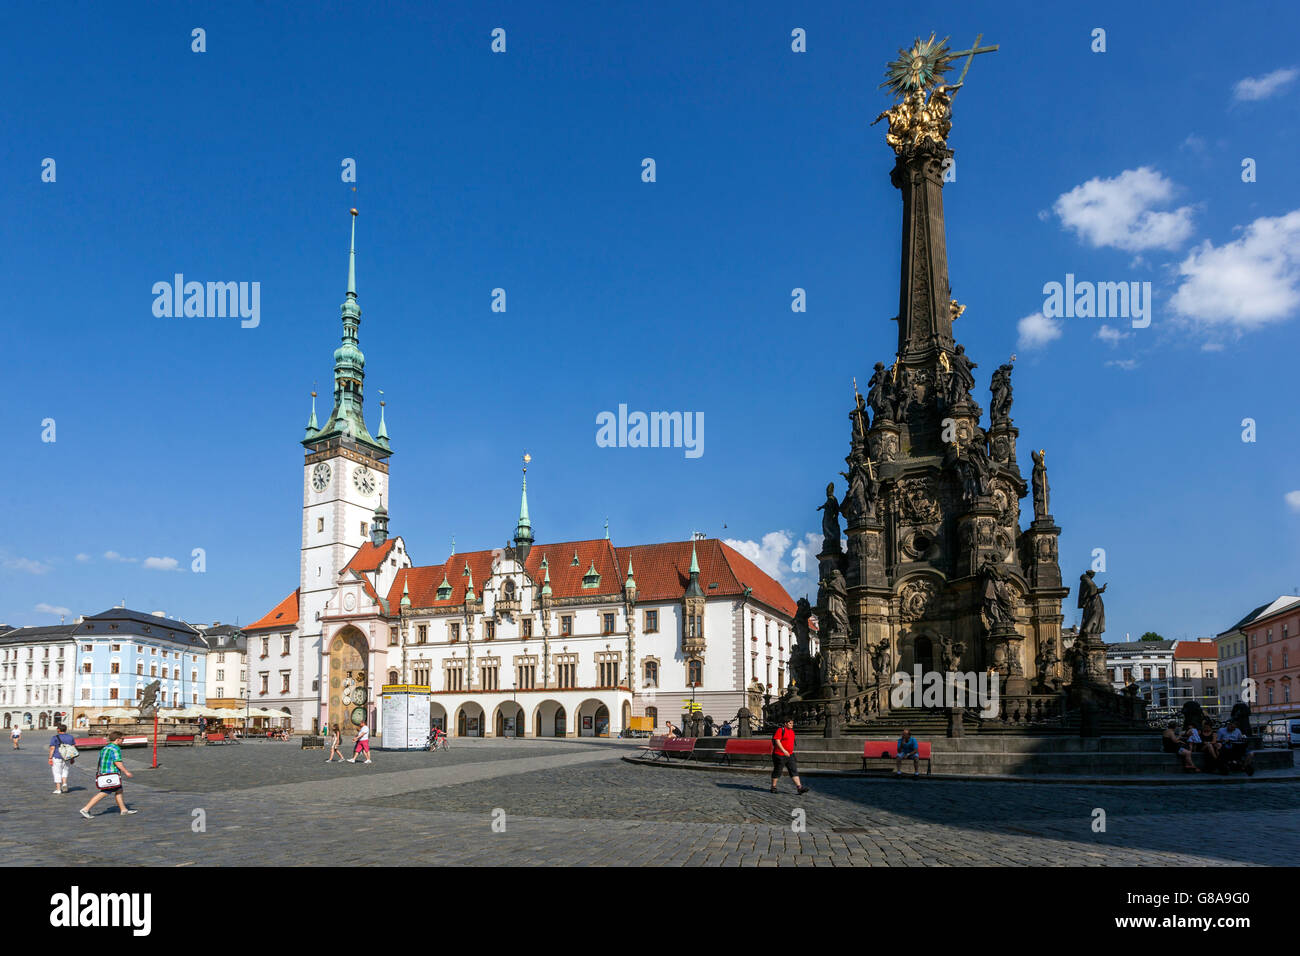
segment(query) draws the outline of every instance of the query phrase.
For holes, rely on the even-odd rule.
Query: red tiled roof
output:
[[[1197,659],[1210,659],[1217,660],[1218,652],[1216,644],[1212,642],[1186,641],[1179,641],[1174,650],[1174,660]]]
[[[388,557],[395,544],[396,538],[388,538],[383,544],[377,547],[370,541],[366,541],[355,553],[343,570],[368,571],[373,571],[378,569]]]
[[[259,620],[243,628],[245,632],[264,629],[279,628],[296,625],[299,615],[298,599],[300,590],[296,589]]]
[[[708,597],[741,595],[745,587],[750,587],[753,598],[792,618],[796,610],[795,603],[779,584],[736,550],[716,539],[704,539],[695,543],[700,572],[701,587]],[[632,561],[638,601],[675,600],[681,597],[688,583],[692,542],[684,541],[618,548],[620,561],[625,577],[628,560]]]
[[[600,539],[533,545],[525,562],[525,571],[540,590],[549,568],[552,596],[558,600],[583,596],[621,594],[628,563],[632,561],[638,601],[679,600],[689,581],[691,541],[673,542],[615,548],[608,539]],[[469,567],[478,597],[490,576],[495,551],[457,553],[444,564],[399,569],[387,595],[390,613],[397,614],[405,586],[412,607],[452,607],[464,603],[466,584],[465,567]],[[713,538],[696,542],[702,588],[708,597],[740,596],[747,586],[756,600],[792,618],[797,607],[783,587],[736,550]],[[593,565],[601,578],[596,588],[584,588],[581,581]],[[445,578],[452,590],[446,599],[439,601],[436,595]]]

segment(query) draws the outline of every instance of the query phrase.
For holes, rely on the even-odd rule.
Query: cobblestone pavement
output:
[[[325,765],[323,751],[301,751],[296,745],[261,742],[218,748],[160,750],[160,770],[150,770],[147,751],[127,750],[127,800],[142,812],[124,818],[105,800],[91,822],[76,815],[93,789],[93,755],[80,760],[68,795],[54,796],[43,749],[0,753],[0,862],[6,865],[570,864],[575,865],[1095,865],[1294,864],[1300,847],[1300,785],[1253,782],[1242,786],[1086,786],[872,778],[812,778],[813,792],[798,798],[787,779],[776,796],[759,775],[637,766],[620,760],[629,746],[620,742],[457,740],[446,754],[376,752],[373,764]],[[1093,832],[1094,811],[1105,810],[1105,832]]]

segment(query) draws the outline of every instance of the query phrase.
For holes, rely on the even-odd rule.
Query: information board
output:
[[[430,727],[430,708],[431,696],[428,688],[414,685],[385,685],[382,689],[381,700],[382,750],[412,750],[425,749]]]

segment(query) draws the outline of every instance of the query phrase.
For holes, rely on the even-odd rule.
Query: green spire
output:
[[[466,602],[472,602],[477,600],[475,593],[472,575],[472,572],[469,572],[469,577],[465,597]],[[467,572],[468,570],[468,566],[466,566]]]
[[[513,540],[516,547],[520,553],[519,557],[521,561],[525,560],[534,540],[528,509],[527,496],[526,474],[528,464],[531,460],[531,456],[525,452],[523,459],[524,463],[520,512]]]
[[[604,529],[605,533],[604,536],[605,540],[609,540],[609,522],[607,517],[604,523]]]
[[[311,403],[311,412],[309,421],[306,427],[307,437],[310,438],[319,428],[317,420],[316,407],[316,392],[314,389],[311,393],[312,402]]]
[[[543,585],[541,593],[545,597],[551,596],[552,590],[549,571],[549,567],[546,567]]]
[[[386,403],[382,399],[380,403],[381,409],[381,418],[375,440],[387,443],[388,438],[388,434],[386,426],[384,411]]]
[[[627,578],[624,585],[624,589],[635,589],[636,585],[633,574],[633,562],[629,556],[629,560],[627,572]]]
[[[400,603],[401,607],[407,607],[411,606],[411,602],[409,594],[407,579],[404,577],[403,591]]]
[[[332,411],[324,426],[304,439],[304,444],[314,445],[336,437],[347,438],[378,453],[379,457],[386,457],[391,451],[386,438],[374,439],[366,428],[363,409],[363,394],[365,358],[359,346],[358,331],[361,318],[361,311],[357,301],[355,277],[355,230],[357,210],[351,209],[352,218],[347,289],[345,300],[341,307],[342,329],[341,345],[334,351],[334,390]]]
[[[699,577],[700,575],[700,569],[697,556],[695,540],[693,536],[692,541],[692,557],[689,572],[689,581],[685,592],[685,596],[690,597],[703,597],[704,593],[700,585]]]

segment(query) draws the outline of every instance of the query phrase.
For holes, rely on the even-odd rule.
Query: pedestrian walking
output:
[[[772,739],[773,744],[771,793],[776,793],[782,769],[786,770],[794,783],[798,794],[805,794],[810,789],[802,785],[797,769],[794,753],[796,738],[793,719],[787,719],[775,732]]]
[[[16,725],[12,728],[11,735],[12,749],[16,750],[20,750],[21,732],[21,728]]]
[[[335,756],[339,757],[339,762],[344,762],[341,751],[341,733],[339,725],[336,723],[332,725],[330,735],[330,752],[326,762],[333,762]]]
[[[78,753],[73,736],[68,733],[66,725],[61,723],[57,725],[55,734],[51,739],[49,747],[49,762],[54,780],[54,794],[68,793],[67,781],[70,768]]]
[[[122,751],[119,743],[123,738],[122,731],[110,731],[109,742],[100,750],[96,782],[99,790],[79,812],[85,819],[91,819],[90,811],[104,796],[113,795],[121,815],[135,814],[139,811],[126,807],[123,796],[122,776],[129,777],[134,776],[122,765]]]
[[[354,748],[354,755],[348,762],[355,763],[359,755],[364,753],[365,757],[364,764],[371,764],[370,754],[369,739],[370,733],[368,724],[364,720],[357,732],[357,736]]]

